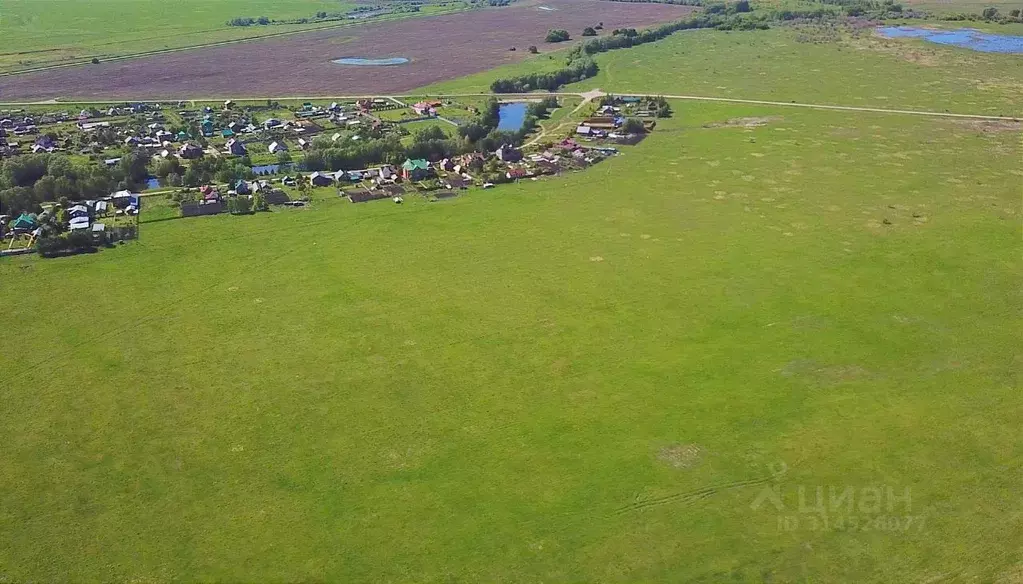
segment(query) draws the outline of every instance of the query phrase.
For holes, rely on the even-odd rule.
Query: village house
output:
[[[243,156],[247,154],[247,149],[243,143],[236,139],[232,138],[225,143],[225,152],[232,155],[239,156]]]
[[[495,154],[500,161],[507,162],[519,162],[523,157],[522,151],[508,144],[504,144],[495,151]]]
[[[581,125],[587,126],[591,128],[602,130],[612,130],[621,125],[621,120],[619,117],[611,116],[593,116],[583,121]]]
[[[436,109],[442,105],[441,102],[435,101],[422,101],[414,104],[411,108],[416,115],[425,116],[433,116],[437,115]]]
[[[486,156],[480,152],[473,152],[461,156],[457,158],[457,166],[463,167],[463,169],[477,171],[482,170],[486,162]],[[463,172],[464,170],[459,171],[456,167],[456,172]]]
[[[288,150],[285,144],[281,142],[274,141],[269,145],[268,150],[271,154],[276,154],[281,152],[285,152]]]
[[[428,176],[430,170],[428,161],[421,159],[408,159],[402,164],[401,175],[406,180],[420,180]]]
[[[200,189],[200,193],[204,202],[209,202],[220,201],[221,197],[219,191],[213,186],[209,185],[205,185]]]
[[[183,159],[195,159],[203,157],[203,151],[201,147],[190,143],[186,143],[178,150],[178,156]]]
[[[312,173],[309,177],[310,184],[316,187],[323,187],[330,186],[334,181],[333,177],[328,174],[321,173],[317,171]]]

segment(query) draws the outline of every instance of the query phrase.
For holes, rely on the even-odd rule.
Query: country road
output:
[[[383,97],[401,103],[400,100],[424,97],[445,98],[474,97],[533,98],[547,95],[572,96],[582,98],[583,102],[577,107],[576,112],[584,105],[609,93],[617,95],[656,95],[675,100],[701,101],[784,107],[789,107],[856,112],[990,120],[1009,121],[1020,121],[1023,116],[999,116],[983,114],[959,113],[922,110],[912,110],[795,102],[688,95],[654,94],[648,92],[619,90],[609,92],[596,89],[586,92],[514,93],[501,94],[487,93],[410,94],[396,95],[277,96],[254,98],[244,98],[245,101],[259,101],[267,99],[280,100],[351,100]],[[77,101],[61,102],[54,99],[40,102],[0,102],[0,107],[20,107],[32,105],[89,104],[107,104],[118,100],[92,101]],[[206,101],[210,102],[223,101],[219,98],[193,98],[183,100],[129,100],[134,103],[161,103],[181,101]]]

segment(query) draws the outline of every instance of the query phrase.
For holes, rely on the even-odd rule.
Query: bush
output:
[[[585,27],[582,32],[582,36],[587,37],[597,36],[597,34],[596,30],[592,27]]]
[[[622,126],[622,131],[626,134],[642,134],[646,132],[646,128],[641,120],[633,118],[628,118]]]
[[[568,31],[561,29],[550,29],[547,34],[545,38],[545,42],[552,43],[564,42],[570,40],[570,36]]]
[[[229,199],[228,205],[228,209],[231,214],[235,215],[248,214],[252,212],[252,200],[246,196],[236,196]]]
[[[97,58],[95,57],[91,59],[91,63],[94,64],[99,64],[100,62],[101,61]]]
[[[77,231],[61,235],[39,238],[36,243],[36,251],[42,257],[47,258],[51,258],[73,253],[83,253],[95,251],[96,247],[91,234],[87,232]]]
[[[533,54],[537,54],[538,52],[538,48],[536,45],[532,45],[528,47],[528,49],[529,53]]]

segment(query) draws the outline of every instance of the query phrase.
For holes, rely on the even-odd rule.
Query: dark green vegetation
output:
[[[675,116],[627,154],[570,177],[474,193],[449,202],[352,205],[332,198],[306,210],[143,223],[140,242],[71,259],[8,258],[0,263],[6,329],[0,345],[3,380],[0,565],[8,581],[162,580],[801,581],[1011,580],[1021,562],[1018,362],[1019,132],[974,122],[885,115],[674,102]],[[798,488],[856,489],[886,485],[911,497],[889,514],[922,518],[907,529],[816,529],[796,507]],[[774,480],[788,509],[750,506],[782,462],[788,469]],[[790,515],[804,520],[793,531],[778,527]],[[855,512],[867,521],[890,513]]]
[[[125,155],[115,166],[109,167],[99,164],[76,164],[68,156],[44,154],[29,154],[0,160],[0,213],[15,216],[23,211],[34,212],[38,210],[39,203],[53,201],[63,198],[75,200],[104,197],[116,190],[139,188],[149,174],[148,165],[151,157],[147,154],[138,152]]]
[[[559,29],[550,29],[545,38],[545,42],[551,43],[555,43],[564,42],[570,40],[570,35],[567,30]]]

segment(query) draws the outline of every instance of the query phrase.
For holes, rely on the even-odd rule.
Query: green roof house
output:
[[[423,159],[407,159],[402,165],[402,170],[401,174],[404,179],[409,180],[419,180],[427,176],[429,172],[429,163]]]

